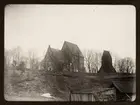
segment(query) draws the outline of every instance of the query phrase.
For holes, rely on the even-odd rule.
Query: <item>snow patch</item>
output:
[[[136,95],[133,95],[131,101],[135,101],[136,99]]]
[[[42,94],[41,96],[49,98],[53,98],[52,97],[50,93],[44,93],[46,94]]]

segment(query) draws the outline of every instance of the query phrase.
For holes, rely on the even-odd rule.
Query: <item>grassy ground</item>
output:
[[[34,71],[34,72],[32,71],[26,72],[22,74],[21,73],[20,71],[8,70],[9,71],[5,72],[5,77],[4,81],[5,85],[4,90],[5,90],[4,97],[5,95],[5,100],[12,101],[60,101],[64,100],[58,97],[54,96],[52,97],[54,98],[50,98],[41,96],[42,94],[47,93],[51,93],[50,88],[47,84],[46,78],[45,75],[41,75],[44,73],[41,71]]]
[[[5,74],[5,97],[6,100],[23,101],[64,101],[69,100],[69,89],[67,88],[71,88],[73,90],[77,90],[92,89],[97,90],[95,89],[105,88],[112,84],[106,80],[108,80],[108,79],[101,82],[100,79],[95,75],[91,77],[93,78],[86,78],[86,75],[88,74],[81,74],[83,73],[78,74],[74,73],[65,73],[66,76],[58,76],[52,75],[47,72],[44,71],[46,70],[31,70],[23,73],[23,75],[20,71],[12,70],[8,70]],[[52,98],[47,98],[40,95],[44,94],[45,93],[49,93],[54,97]],[[78,77],[75,76],[79,75],[78,76]]]

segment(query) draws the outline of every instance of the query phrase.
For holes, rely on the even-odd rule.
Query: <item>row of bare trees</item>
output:
[[[123,73],[135,73],[136,72],[135,68],[135,64],[133,59],[129,57],[127,57],[117,60],[116,59],[114,63],[114,67],[117,71],[118,69],[118,72]]]
[[[85,62],[85,68],[91,73],[97,73],[101,65],[101,55],[103,54],[95,52],[91,50],[85,50],[83,51]]]
[[[102,54],[103,53],[91,50],[84,50],[83,53],[85,60],[85,67],[87,72],[93,73],[97,73],[99,70],[101,66],[101,62]],[[117,57],[112,54],[111,54],[114,59],[113,63],[112,64],[117,72],[120,73],[135,73],[135,63],[133,59],[129,57],[121,58]]]
[[[36,55],[35,52],[34,52],[30,50],[26,56],[24,56],[21,48],[19,47],[15,47],[17,48],[14,48],[10,50],[5,49],[5,56],[4,54],[5,60],[5,68],[8,69],[13,69],[22,70],[20,71],[24,72],[24,70],[28,68],[29,69],[39,69],[40,65],[39,59]]]
[[[17,48],[14,48],[10,50],[5,49],[5,67],[8,68],[14,68],[18,70],[20,70],[24,72],[25,68],[34,69],[44,68],[43,67],[43,62],[40,62],[36,55],[32,50],[28,51],[28,54],[25,56],[23,56],[22,49],[19,47],[15,47]],[[93,73],[97,73],[99,70],[101,66],[101,61],[102,53],[100,52],[95,51],[91,50],[84,50],[83,53],[85,61],[85,67],[87,71],[88,72]],[[114,59],[113,65],[116,71],[122,73],[135,73],[135,63],[133,59],[129,57],[122,58],[118,58],[118,57],[112,55],[112,57],[114,57],[115,61]]]
[[[45,93],[48,87],[47,86],[44,82],[45,81],[46,83],[45,73],[44,71],[40,72],[39,69],[41,69],[41,64],[40,57],[37,57],[36,51],[30,50],[27,52],[23,52],[21,48],[19,47],[15,47],[17,48],[9,49],[11,50],[5,49],[4,60],[5,67],[4,74],[4,94],[8,96],[21,96],[19,97],[26,95],[31,96],[29,95],[36,94]]]

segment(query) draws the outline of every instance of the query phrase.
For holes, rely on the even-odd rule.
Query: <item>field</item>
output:
[[[51,92],[48,85],[47,84],[46,77],[44,76],[44,72],[42,71],[35,71],[37,70],[31,71],[27,71],[23,73],[19,72],[21,71],[13,70],[6,70],[4,78],[4,95],[6,100],[16,100],[14,101],[20,100],[24,100],[26,101],[31,100],[38,101],[36,100],[43,101],[54,101],[59,100],[59,101],[63,99],[60,98],[55,96],[55,97],[46,97],[40,96],[45,93],[49,93]]]
[[[10,70],[5,70],[5,85],[4,90],[5,94],[4,95],[6,100],[12,100],[17,101],[21,100],[26,101],[65,101],[69,100],[69,92],[75,90],[73,91],[78,90],[91,89],[99,91],[99,89],[104,88],[108,88],[111,84],[110,80],[113,79],[123,78],[124,79],[127,77],[131,78],[136,76],[135,75],[117,74],[109,76],[105,75],[103,78],[101,75],[101,77],[96,74],[83,73],[79,73],[61,72],[58,73],[54,72],[50,72],[43,70],[29,70],[23,73],[19,71],[15,70],[12,70],[8,69]],[[43,97],[42,95],[46,93],[49,93],[53,96],[51,97]]]

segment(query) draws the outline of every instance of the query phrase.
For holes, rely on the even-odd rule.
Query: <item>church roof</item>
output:
[[[62,62],[64,61],[64,56],[62,51],[58,49],[50,48],[52,52],[54,57],[59,61],[63,61]]]
[[[63,47],[65,43],[66,44],[70,50],[72,54],[77,55],[79,54],[79,56],[83,57],[83,55],[79,48],[76,44],[66,41],[65,41],[63,45]]]

